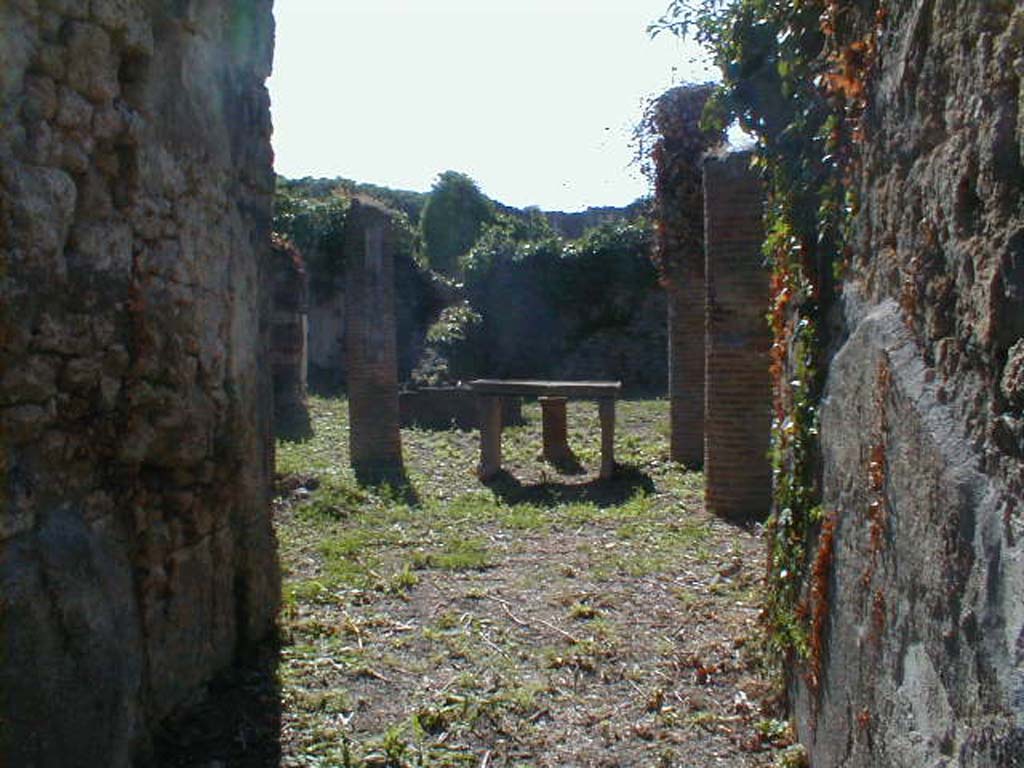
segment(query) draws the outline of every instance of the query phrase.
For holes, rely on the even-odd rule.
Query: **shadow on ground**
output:
[[[280,657],[278,643],[266,645],[236,669],[216,679],[208,685],[206,696],[198,703],[190,703],[182,715],[172,717],[164,723],[154,739],[154,752],[152,760],[142,764],[154,768],[277,768],[281,762],[281,729],[282,721],[281,694],[277,673]]]
[[[354,469],[357,482],[360,487],[386,497],[390,497],[411,507],[421,507],[421,498],[404,468],[369,468],[359,467]]]
[[[636,466],[619,464],[614,475],[609,481],[598,478],[582,483],[576,483],[553,480],[525,485],[507,470],[501,470],[492,478],[484,483],[502,500],[511,504],[525,503],[555,505],[562,503],[592,503],[600,507],[619,505],[629,500],[639,491],[651,494],[656,488],[652,478]]]

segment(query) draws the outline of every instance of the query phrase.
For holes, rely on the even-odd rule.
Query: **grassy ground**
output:
[[[762,701],[774,690],[753,661],[763,555],[759,533],[712,518],[701,507],[701,477],[667,461],[667,406],[662,400],[620,402],[616,443],[619,475],[611,482],[598,481],[599,431],[594,404],[570,403],[570,442],[584,470],[566,475],[540,461],[539,408],[526,405],[527,424],[504,431],[505,474],[486,486],[475,477],[479,441],[476,432],[403,430],[408,483],[405,487],[359,487],[347,465],[347,408],[343,400],[313,399],[314,439],[278,445],[279,496],[274,506],[284,580],[280,651],[247,679],[230,681],[215,691],[204,726],[192,719],[169,737],[168,765],[400,766],[756,766],[792,763],[786,727]]]

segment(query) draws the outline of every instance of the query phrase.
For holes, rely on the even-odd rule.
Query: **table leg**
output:
[[[567,397],[539,397],[542,413],[543,455],[546,461],[556,464],[569,461],[573,457],[567,441]]]
[[[601,462],[600,477],[607,480],[613,476],[615,464],[614,455],[615,407],[615,400],[611,398],[603,398],[598,401],[599,417],[601,428]]]
[[[482,480],[490,479],[500,471],[501,465],[502,400],[501,396],[479,395],[478,400],[481,457],[477,475]]]

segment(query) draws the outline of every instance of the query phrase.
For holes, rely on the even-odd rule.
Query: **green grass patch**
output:
[[[434,569],[452,571],[460,571],[483,570],[490,566],[490,556],[486,543],[480,538],[454,538],[445,542],[443,548],[439,550],[414,552],[412,556],[412,566],[421,569]]]

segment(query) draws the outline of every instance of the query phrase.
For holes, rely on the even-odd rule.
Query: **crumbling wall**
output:
[[[271,466],[269,369],[258,359],[266,344],[264,272],[268,251],[273,184],[268,96],[263,83],[270,70],[272,38],[271,0],[170,2],[11,0],[0,7],[0,431],[0,764],[14,766],[128,766],[157,721],[193,694],[244,647],[267,634],[275,616],[278,587],[267,499]]]
[[[712,513],[736,519],[764,519],[770,511],[772,482],[769,457],[772,402],[768,352],[772,342],[765,317],[769,299],[769,273],[762,255],[764,190],[751,166],[750,152],[737,152],[719,157],[710,157],[704,164],[706,323],[706,366],[704,466],[706,506]]]
[[[1024,381],[1024,110],[1024,6],[1001,0],[915,0],[888,6],[881,26],[858,169],[853,180],[861,206],[854,219],[853,252],[837,313],[848,332],[830,367],[821,417],[824,506],[835,522],[820,537],[811,595],[825,620],[813,629],[811,675],[793,678],[800,734],[816,766],[1018,766],[1024,764]]]

